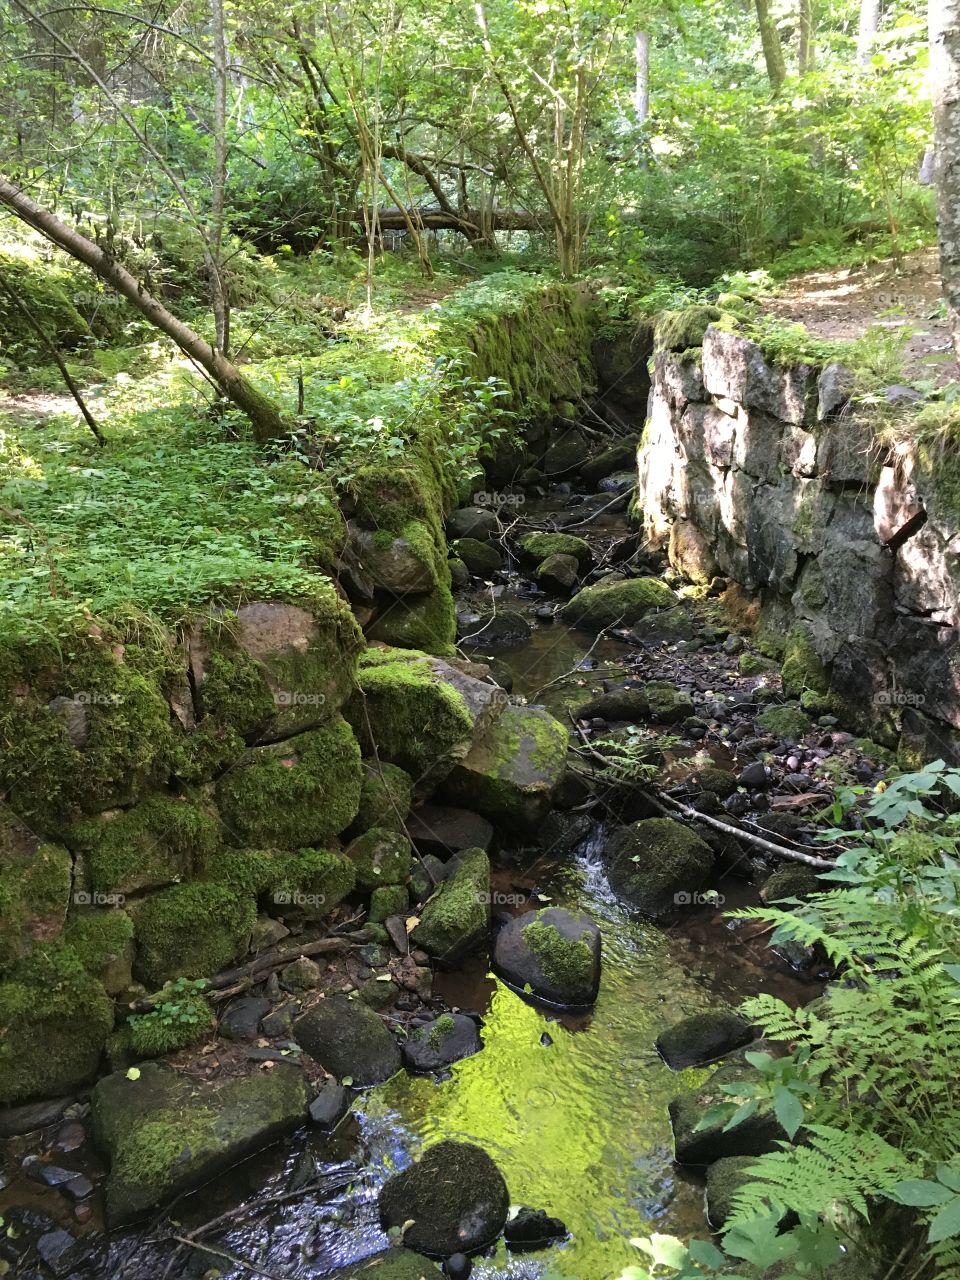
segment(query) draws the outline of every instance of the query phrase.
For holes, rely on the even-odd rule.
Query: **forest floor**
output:
[[[949,327],[941,300],[941,286],[936,248],[929,248],[906,255],[899,265],[892,259],[852,268],[810,271],[787,282],[764,306],[774,315],[803,324],[812,332],[830,340],[856,340],[875,324],[891,330],[906,328],[911,333],[904,347],[904,374],[907,380],[932,380],[937,387],[960,377],[960,368],[954,356]]]

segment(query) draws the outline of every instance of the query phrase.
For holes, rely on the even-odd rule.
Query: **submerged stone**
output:
[[[669,818],[652,818],[639,821],[614,833],[607,843],[604,852],[610,883],[614,890],[645,914],[657,918],[690,901],[705,882],[713,866],[713,854],[704,841],[687,827]]]
[[[657,1037],[656,1046],[663,1059],[672,1070],[679,1071],[689,1067],[703,1065],[750,1043],[754,1038],[754,1031],[750,1024],[733,1010],[716,1009],[694,1014],[672,1025]]]
[[[301,1069],[281,1062],[274,1069],[218,1085],[194,1082],[156,1064],[143,1064],[135,1081],[120,1073],[102,1078],[91,1095],[91,1111],[95,1140],[111,1159],[106,1194],[107,1221],[114,1227],[136,1220],[152,1208],[216,1175],[303,1122],[307,1111],[307,1087]]]
[[[516,917],[503,927],[497,936],[494,953],[494,966],[507,982],[531,995],[560,1006],[579,1007],[590,1005],[596,1000],[600,979],[600,930],[587,916],[574,914],[562,908],[551,907]]]
[[[546,1247],[553,1242],[566,1238],[568,1231],[566,1225],[559,1219],[548,1216],[544,1210],[536,1210],[523,1205],[507,1223],[504,1229],[504,1237],[509,1248],[515,1252],[531,1251]]]
[[[503,1177],[490,1155],[473,1144],[445,1141],[428,1148],[416,1163],[388,1180],[380,1193],[379,1206],[381,1224],[385,1230],[407,1224],[403,1240],[413,1248],[435,1256],[449,1256],[459,1251],[472,1252],[490,1245],[503,1230],[509,1207],[509,1194]]]
[[[532,633],[531,624],[523,614],[516,610],[500,609],[461,615],[458,619],[458,634],[463,645],[472,648],[484,648],[524,643]]]
[[[772,1112],[762,1109],[729,1130],[724,1131],[724,1121],[718,1120],[701,1129],[697,1127],[708,1109],[720,1103],[735,1101],[734,1096],[723,1091],[719,1086],[740,1081],[756,1082],[759,1072],[744,1061],[742,1050],[719,1067],[705,1084],[698,1089],[684,1092],[668,1104],[674,1139],[676,1161],[681,1164],[704,1165],[729,1156],[757,1156],[777,1149],[779,1143],[790,1141]]]

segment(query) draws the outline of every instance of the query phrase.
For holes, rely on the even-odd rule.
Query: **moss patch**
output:
[[[360,889],[369,890],[384,886],[404,883],[409,873],[412,859],[410,841],[403,833],[383,828],[373,828],[351,842],[345,853],[356,869],[357,885]]]
[[[136,977],[153,990],[179,976],[193,978],[208,977],[227,967],[240,956],[246,946],[256,918],[256,903],[253,895],[243,893],[226,884],[195,882],[162,890],[131,906],[137,949],[134,971]]]
[[[578,991],[591,987],[593,969],[593,954],[587,942],[581,938],[577,939],[564,938],[555,926],[540,920],[535,920],[523,929],[523,936],[546,979],[561,990]]]
[[[553,555],[568,555],[576,558],[581,567],[589,567],[593,560],[591,547],[585,539],[571,534],[539,532],[530,534],[522,538],[520,545],[524,553],[539,564]]]
[[[52,938],[61,933],[69,906],[72,876],[72,859],[66,849],[56,845],[43,844],[29,857],[4,865],[0,862],[0,973],[8,968],[20,957],[29,951],[35,941]]]
[[[349,831],[354,835],[360,835],[374,827],[401,832],[411,809],[413,784],[409,774],[398,766],[386,762],[365,761],[358,813]]]
[[[239,846],[291,848],[321,844],[345,830],[355,818],[359,807],[361,780],[360,749],[348,723],[339,716],[329,724],[288,741],[252,750],[217,785],[217,801],[231,841]]]
[[[682,352],[702,346],[706,330],[711,323],[719,322],[724,314],[720,307],[698,304],[685,308],[663,312],[658,319],[655,328],[655,346],[657,350]]]
[[[392,597],[383,607],[367,630],[368,639],[397,647],[417,650],[438,655],[449,656],[455,652],[456,614],[452,593],[445,583],[427,595],[407,597]]]
[[[597,631],[616,625],[630,625],[654,609],[667,608],[677,604],[677,597],[663,582],[649,577],[611,582],[601,582],[583,589],[564,605],[560,613],[565,622],[590,630]]]
[[[770,707],[759,715],[758,724],[770,734],[788,741],[797,741],[812,730],[812,721],[798,706],[782,706],[780,707]]]
[[[791,696],[799,697],[806,689],[825,695],[829,690],[829,681],[825,667],[816,650],[812,633],[806,626],[801,624],[791,629],[786,639],[781,670],[781,676],[784,692]]]
[[[368,917],[372,923],[382,923],[392,916],[405,914],[409,905],[409,896],[406,887],[398,884],[385,886],[374,889],[371,895]]]
[[[480,849],[470,849],[458,854],[454,873],[439,886],[437,893],[430,899],[421,912],[420,921],[410,935],[411,945],[424,950],[439,962],[452,966],[482,940],[489,924],[490,866],[486,853]]]

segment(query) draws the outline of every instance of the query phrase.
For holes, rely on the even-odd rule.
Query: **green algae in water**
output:
[[[496,1160],[507,1182],[512,1204],[529,1204],[564,1220],[574,1237],[565,1246],[536,1254],[546,1271],[575,1280],[608,1280],[639,1259],[628,1238],[657,1228],[691,1234],[705,1231],[700,1192],[675,1179],[667,1104],[676,1093],[705,1079],[705,1071],[670,1072],[657,1056],[653,1043],[659,1031],[686,1014],[709,1006],[712,997],[679,966],[665,934],[621,918],[612,903],[607,918],[598,920],[604,931],[604,974],[593,1018],[571,1031],[496,981],[482,1032],[485,1048],[478,1054],[453,1065],[451,1078],[438,1084],[428,1077],[398,1076],[370,1094],[361,1107],[371,1119],[392,1117],[424,1147],[446,1138],[477,1142]],[[475,1262],[477,1277],[503,1276],[509,1256],[501,1241],[495,1259]],[[554,1044],[539,1043],[546,1030]]]

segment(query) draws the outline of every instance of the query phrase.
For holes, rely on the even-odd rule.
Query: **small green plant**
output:
[[[214,1016],[204,995],[208,985],[206,979],[191,980],[181,977],[163,987],[159,1001],[151,1012],[131,1017],[129,1021],[131,1044],[136,1053],[144,1057],[156,1057],[188,1046],[205,1037],[214,1026]]]

